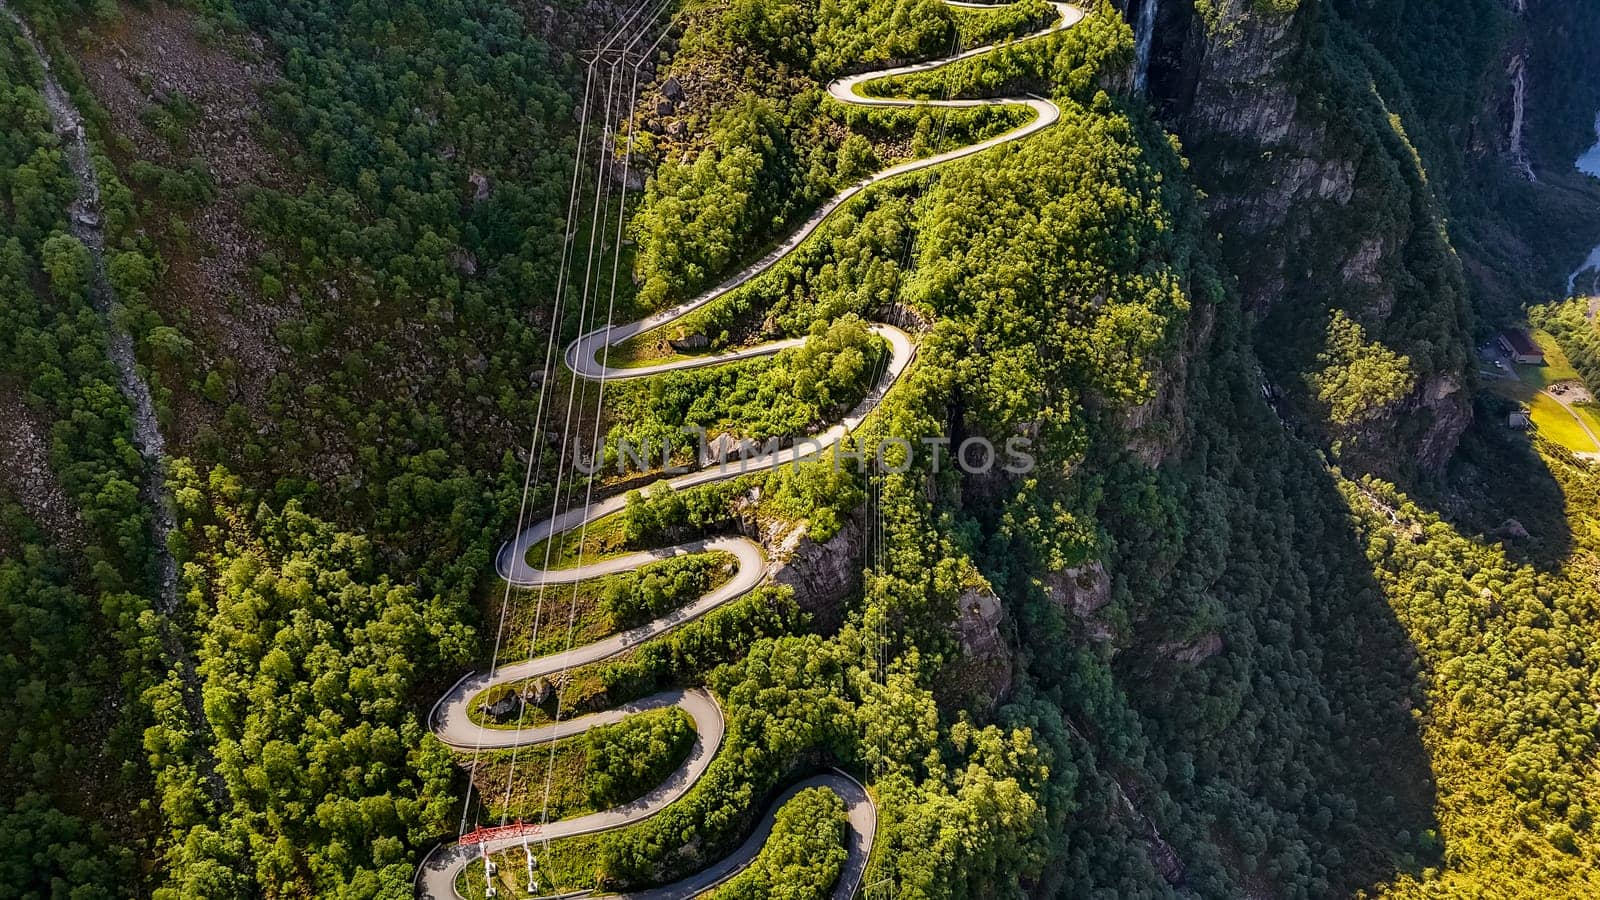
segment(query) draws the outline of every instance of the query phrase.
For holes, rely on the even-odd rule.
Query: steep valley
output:
[[[860,898],[1099,897],[1583,897],[1600,895],[1600,462],[1565,447],[1495,379],[1553,379],[1554,365],[1497,366],[1496,340],[1525,329],[1548,348],[1584,411],[1600,385],[1599,267],[1600,173],[1591,165],[1600,103],[1600,7],[1554,0],[1103,0],[982,5],[938,0],[699,0],[636,4],[483,0],[5,0],[0,29],[0,602],[9,635],[0,694],[0,897],[349,898],[565,896]]]

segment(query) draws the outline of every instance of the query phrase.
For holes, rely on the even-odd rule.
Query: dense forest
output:
[[[69,231],[67,207],[77,193],[42,97],[42,71],[11,19],[0,21],[0,247],[0,392],[9,431],[7,467],[32,478],[0,485],[0,616],[11,639],[3,656],[5,724],[0,732],[8,776],[0,794],[0,869],[11,896],[46,896],[53,892],[111,896],[139,877],[140,837],[152,826],[149,774],[142,764],[140,697],[163,669],[151,613],[153,567],[147,509],[138,496],[143,464],[131,445],[130,410],[116,386],[116,373],[102,351],[108,332],[90,299],[90,253]]]
[[[45,101],[45,68],[13,18],[0,17],[0,612],[11,638],[1,669],[0,897],[404,898],[424,855],[476,824],[574,817],[638,801],[680,768],[696,738],[689,716],[668,706],[519,755],[453,749],[434,736],[431,704],[465,672],[544,655],[665,618],[735,576],[727,555],[698,552],[552,592],[503,585],[495,555],[515,527],[593,499],[628,496],[622,511],[550,551],[559,565],[737,532],[761,543],[775,572],[817,554],[846,586],[822,602],[807,569],[598,662],[474,697],[473,720],[504,729],[604,711],[672,689],[708,690],[725,730],[703,776],[656,816],[541,848],[546,887],[632,889],[682,879],[734,851],[790,785],[836,767],[865,783],[877,819],[864,896],[1591,896],[1600,891],[1596,738],[1600,484],[1589,460],[1504,428],[1504,406],[1473,381],[1473,343],[1525,313],[1556,338],[1590,388],[1600,387],[1600,342],[1587,299],[1554,300],[1596,192],[1568,172],[1600,87],[1563,71],[1600,32],[1600,16],[1396,1],[1218,2],[1160,14],[1149,96],[1134,91],[1136,11],[1098,0],[1072,29],[1018,41],[1057,15],[1039,0],[981,9],[928,0],[686,0],[660,13],[630,106],[584,94],[591,54],[633,7],[493,0],[94,2],[14,2],[86,123],[105,253],[77,238],[79,183]],[[863,108],[827,96],[831,78],[993,43],[999,50],[865,87],[878,98],[1048,96],[1062,118],[1041,133],[862,191],[773,267],[681,320],[612,349],[624,366],[792,340],[770,357],[588,387],[547,357],[583,332],[682,302],[760,257],[823,202],[876,170],[1009,132],[1032,114],[1014,106]],[[637,491],[644,478],[572,471],[569,446],[660,446],[689,425],[713,436],[787,440],[821,433],[870,394],[889,358],[871,323],[891,320],[915,335],[916,359],[846,446],[919,448],[876,467],[790,466],[685,490]],[[775,809],[760,853],[712,897],[829,897],[846,868],[849,817],[838,794],[812,787]],[[1506,58],[1542,41],[1528,126],[1537,182],[1519,180],[1496,136]],[[128,332],[169,451],[152,498],[125,379],[107,353]],[[1031,447],[1029,471],[963,471],[920,449],[977,437]],[[1317,196],[1283,193],[1280,243],[1253,236],[1281,199],[1263,186],[1278,166]],[[1277,53],[1263,102],[1241,101],[1242,68]],[[568,219],[570,199],[622,185],[615,209]],[[1285,108],[1281,141],[1263,150],[1247,132]],[[603,255],[575,289],[566,274],[586,244]],[[163,603],[162,554],[177,561],[176,606]],[[158,509],[177,527],[161,547]]]

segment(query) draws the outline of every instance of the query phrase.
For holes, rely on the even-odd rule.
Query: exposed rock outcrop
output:
[[[1426,380],[1414,401],[1417,409],[1429,424],[1415,445],[1415,458],[1428,470],[1438,470],[1446,464],[1453,453],[1460,438],[1471,422],[1471,401],[1467,391],[1463,390],[1460,377],[1452,373],[1443,373]]]
[[[1111,586],[1109,575],[1101,561],[1095,560],[1081,566],[1050,575],[1044,581],[1045,591],[1057,604],[1080,618],[1087,618],[1110,603]]]
[[[676,352],[685,353],[702,351],[710,346],[710,339],[705,334],[691,334],[680,338],[668,340],[668,345]]]
[[[1333,52],[1327,10],[1306,2],[1286,13],[1245,0],[1219,0],[1205,17],[1193,16],[1184,48],[1183,86],[1170,90],[1164,102],[1195,164],[1196,179],[1207,192],[1206,214],[1219,234],[1249,310],[1268,321],[1263,357],[1273,381],[1286,388],[1286,400],[1334,446],[1361,449],[1363,466],[1381,471],[1414,465],[1435,470],[1448,460],[1470,419],[1469,371],[1465,273],[1452,247],[1442,239],[1444,216],[1410,141],[1378,93],[1358,77],[1308,81],[1303,73],[1356,65]],[[1376,341],[1412,360],[1417,377],[1411,394],[1364,418],[1359,443],[1324,416],[1306,380],[1321,349],[1319,325],[1335,309],[1344,310]],[[1421,319],[1436,329],[1425,335],[1397,323]]]
[[[1150,399],[1123,414],[1122,427],[1128,435],[1127,446],[1130,452],[1151,467],[1159,466],[1183,445],[1188,425],[1186,388],[1189,382],[1189,361],[1198,358],[1210,340],[1216,316],[1213,306],[1198,303],[1192,310],[1182,350],[1157,361],[1153,376],[1154,392]]]
[[[1183,885],[1185,867],[1175,848],[1162,836],[1152,818],[1142,811],[1144,798],[1136,795],[1131,795],[1121,780],[1114,780],[1116,791],[1122,806],[1122,815],[1144,845],[1153,866],[1167,883],[1174,886]]]
[[[829,634],[842,624],[844,601],[860,590],[864,549],[863,529],[858,519],[852,515],[835,536],[819,543],[807,535],[807,525],[802,523],[762,537],[771,561],[772,582],[791,587],[798,605],[813,616],[819,628]]]
[[[920,311],[904,303],[897,302],[879,307],[872,315],[872,320],[889,324],[911,333],[919,333],[929,328],[929,323]]]
[[[1095,560],[1078,567],[1049,575],[1042,581],[1045,594],[1066,612],[1081,622],[1089,639],[1096,642],[1108,642],[1116,635],[1113,627],[1097,614],[1111,602],[1111,583],[1109,575],[1102,562]]]
[[[1224,641],[1219,634],[1213,632],[1185,641],[1167,642],[1156,649],[1158,654],[1174,662],[1190,665],[1196,665],[1219,654],[1224,649]]]
[[[963,656],[952,667],[951,681],[963,686],[965,696],[987,701],[991,710],[1009,696],[1014,670],[1014,655],[1003,631],[1005,612],[1001,601],[987,583],[969,586],[958,599],[954,631]]]

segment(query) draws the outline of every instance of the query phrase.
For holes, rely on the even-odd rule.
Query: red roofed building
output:
[[[1517,364],[1532,365],[1543,365],[1545,361],[1544,352],[1524,329],[1508,329],[1500,333],[1497,339],[1499,345]]]

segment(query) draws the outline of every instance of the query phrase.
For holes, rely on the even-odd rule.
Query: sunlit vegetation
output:
[[[625,516],[617,515],[596,520],[583,527],[563,532],[529,546],[525,558],[528,564],[537,568],[563,569],[603,561],[629,552],[627,526]],[[536,510],[535,515],[546,515],[546,510]]]
[[[766,585],[663,636],[607,660],[571,669],[555,677],[539,677],[498,685],[473,697],[467,709],[473,721],[487,726],[509,728],[537,726],[591,712],[602,711],[676,685],[696,685],[717,667],[735,660],[755,641],[801,629],[806,619],[787,590]],[[506,716],[493,716],[489,711],[502,701],[515,695],[529,699],[526,703],[510,703]]]
[[[580,646],[671,612],[725,583],[732,573],[733,558],[726,553],[703,553],[671,558],[628,572],[569,585],[555,584],[539,588],[514,588],[510,595],[504,623],[502,658],[509,659],[531,658],[561,651],[569,645]],[[485,619],[499,621],[500,586],[495,586],[496,602]]]
[[[1544,334],[1536,336],[1546,354],[1546,366],[1529,374],[1542,378],[1541,388],[1549,383],[1571,379],[1581,379],[1592,391],[1594,385],[1600,384],[1600,330],[1590,315],[1588,298],[1572,298],[1565,301],[1535,308],[1530,311],[1530,319],[1543,330]]]
[[[1318,401],[1326,407],[1328,419],[1341,426],[1357,425],[1366,417],[1382,415],[1411,392],[1416,384],[1409,359],[1378,343],[1366,341],[1364,331],[1342,311],[1336,311],[1330,319],[1325,346],[1315,360],[1321,368],[1308,376],[1310,387]]]
[[[479,795],[485,800],[489,817],[529,821],[555,821],[617,806],[635,800],[652,790],[685,761],[695,736],[690,718],[676,706],[638,714],[616,724],[603,726],[553,744],[486,753],[477,761],[473,779]]]
[[[1575,453],[1600,453],[1600,409],[1593,400],[1593,380],[1600,372],[1596,367],[1595,349],[1598,337],[1587,316],[1587,300],[1575,299],[1530,310],[1530,317],[1544,327],[1532,333],[1545,355],[1544,365],[1515,365],[1516,379],[1498,378],[1490,383],[1496,393],[1521,404],[1526,408],[1539,435]],[[1558,386],[1581,385],[1582,391],[1568,394],[1565,400],[1557,400]]]
[[[798,438],[821,430],[838,419],[864,397],[881,375],[889,354],[885,345],[861,320],[851,317],[813,323],[804,345],[783,350],[769,361],[688,370],[661,375],[644,382],[624,383],[613,393],[613,413],[621,422],[611,430],[610,444],[655,447],[673,438],[684,425],[702,428],[710,436],[729,434],[739,438]]]
[[[678,491],[665,484],[654,485],[648,493],[633,491],[628,494],[624,510],[530,545],[526,555],[527,562],[537,568],[560,569],[607,560],[638,550],[649,549],[653,542],[666,539],[678,541],[702,537],[731,519],[729,504],[746,486],[748,478],[723,481]],[[686,451],[694,450],[694,443],[690,441],[683,445]]]
[[[1600,877],[1587,862],[1595,855],[1594,811],[1600,795],[1595,786],[1592,746],[1599,716],[1592,701],[1594,663],[1581,648],[1593,647],[1600,600],[1585,566],[1554,574],[1509,562],[1503,550],[1465,537],[1385,484],[1366,482],[1343,486],[1380,586],[1419,654],[1428,700],[1420,723],[1438,788],[1439,835],[1451,861],[1445,871],[1400,878],[1393,893],[1398,896],[1426,896],[1438,890],[1469,895],[1497,889],[1520,897],[1559,892],[1580,895],[1600,890]],[[1595,477],[1582,469],[1579,484]]]
[[[904,245],[909,236],[910,203],[899,190],[876,190],[845,205],[823,224],[814,238],[755,279],[661,331],[645,333],[615,349],[614,353],[646,355],[669,340],[698,335],[706,337],[708,349],[719,350],[751,342],[752,333],[770,327],[783,337],[804,337],[816,321],[830,321],[849,313],[865,316],[893,301],[902,272]]]
[[[1035,0],[996,12],[954,11],[936,0],[850,0],[817,4],[789,1],[769,4],[693,5],[689,15],[690,27],[671,70],[689,73],[739,54],[742,83],[707,85],[728,94],[728,102],[715,110],[691,157],[661,159],[631,226],[639,245],[635,269],[643,280],[638,299],[645,308],[655,308],[708,286],[735,261],[752,257],[802,211],[875,168],[873,161],[902,155],[870,139],[912,125],[910,156],[921,156],[957,142],[971,142],[1015,124],[1017,113],[838,109],[823,98],[819,83],[848,66],[950,53],[959,28],[966,40],[986,41],[1026,31],[1055,13]],[[818,82],[795,79],[791,67],[808,62]],[[841,116],[855,133],[842,136],[830,119]]]
[[[555,892],[593,890],[592,871],[590,864],[599,835],[588,835],[550,843],[530,843],[537,862],[536,876],[542,891]],[[526,856],[521,850],[505,855],[500,861],[498,889],[499,896],[513,896],[526,888]],[[467,867],[457,879],[456,890],[469,900],[486,900],[484,867],[480,864]]]
[[[330,854],[364,878],[407,885],[414,862],[407,850],[409,842],[445,827],[453,804],[451,754],[425,734],[419,707],[407,702],[423,673],[466,654],[470,633],[449,601],[394,582],[380,572],[371,542],[306,514],[294,500],[277,510],[253,497],[237,477],[217,468],[206,476],[180,465],[175,472],[174,494],[184,532],[194,542],[185,549],[184,590],[196,613],[206,715],[214,731],[219,774],[233,789],[233,807],[216,823],[213,841],[188,847],[180,872],[188,879],[213,879],[228,862],[236,866],[247,834],[268,835],[266,847],[251,854],[256,880],[286,886],[303,882],[303,856]],[[338,882],[349,876],[329,872],[323,876]]]
[[[763,811],[751,801],[777,786],[807,749],[844,741],[852,720],[844,694],[844,675],[837,647],[813,636],[770,639],[751,644],[747,655],[710,673],[710,686],[721,699],[727,726],[723,746],[704,775],[680,801],[634,827],[583,839],[593,849],[584,864],[587,876],[577,876],[574,883],[620,887],[665,882],[687,875],[733,849],[742,833]]]
[[[845,808],[838,795],[824,788],[811,788],[797,794],[777,811],[772,829],[759,854],[749,867],[710,894],[716,900],[755,900],[774,897],[819,898],[826,896],[840,876],[846,857],[844,844]]]
[[[624,364],[671,357],[684,337],[709,352],[804,337],[773,359],[609,385],[609,435],[648,444],[687,426],[756,439],[825,429],[867,394],[886,358],[868,323],[891,312],[918,332],[918,360],[856,438],[1031,440],[1033,472],[966,475],[921,455],[900,475],[808,464],[687,490],[631,493],[624,511],[530,549],[529,562],[560,568],[731,532],[866,538],[838,631],[821,635],[787,588],[767,586],[611,659],[475,696],[468,715],[491,727],[536,727],[677,689],[706,686],[725,710],[727,733],[705,776],[665,811],[629,827],[538,847],[546,890],[646,888],[694,873],[737,847],[787,784],[836,763],[865,776],[881,814],[867,882],[898,898],[1204,895],[1594,895],[1594,668],[1596,475],[1536,437],[1568,539],[1542,548],[1539,565],[1447,518],[1483,498],[1431,505],[1342,464],[1432,377],[1465,364],[1466,287],[1427,183],[1467,184],[1458,172],[1426,170],[1483,94],[1474,67],[1499,52],[1492,27],[1458,45],[1438,4],[1330,4],[1332,35],[1305,58],[1334,143],[1363,161],[1335,231],[1406,235],[1406,256],[1387,320],[1352,298],[1288,296],[1261,322],[1246,316],[1178,146],[1124,89],[1133,36],[1112,4],[1096,4],[1076,29],[869,90],[908,97],[1048,94],[1063,108],[1060,124],[1026,141],[864,192],[784,262],[681,322],[617,350]],[[532,10],[494,1],[207,0],[205,28],[259,36],[281,67],[262,127],[293,142],[295,187],[251,191],[242,214],[260,242],[241,303],[272,311],[271,338],[295,364],[249,398],[238,359],[147,309],[167,274],[128,190],[103,157],[110,276],[168,419],[178,394],[215,413],[172,449],[181,605],[172,618],[197,666],[196,717],[160,639],[141,465],[90,294],[91,259],[64,216],[74,188],[17,37],[1,24],[0,192],[0,386],[49,429],[48,466],[84,528],[83,546],[62,548],[0,489],[0,620],[16,644],[1,660],[0,883],[20,896],[405,898],[423,849],[456,833],[467,779],[461,757],[428,735],[425,712],[441,688],[488,654],[541,655],[651,621],[727,582],[728,557],[695,553],[575,586],[512,591],[501,634],[493,554],[515,521],[544,348],[588,326],[550,311],[573,140],[573,57],[541,40]],[[879,168],[1015,128],[1027,111],[854,110],[822,97],[828,77],[1026,33],[1055,14],[1039,0],[983,11],[924,0],[694,1],[677,11],[680,27],[651,89],[679,77],[689,94],[639,146],[649,177],[630,219],[620,307],[647,310],[695,295],[757,257],[831,194]],[[694,736],[686,713],[663,708],[549,746],[488,753],[476,774],[477,820],[576,816],[643,797],[683,763]],[[716,897],[826,897],[843,864],[843,807],[830,791],[806,791],[782,808],[762,853]],[[176,169],[134,159],[124,174],[137,191],[188,209],[217,199],[203,160]],[[1600,340],[1575,303],[1535,313],[1589,384],[1600,378]],[[987,646],[953,630],[979,587],[993,587],[1002,613]],[[114,21],[114,4],[37,11],[44,32]],[[1295,401],[1287,428],[1266,407],[1252,338]],[[196,110],[169,96],[146,123],[179,146]],[[550,511],[557,453],[547,441],[527,508]],[[521,850],[502,858],[503,896],[520,894]],[[1506,13],[1472,0],[1463,21],[1494,26]],[[462,876],[466,896],[483,896],[481,865]],[[1285,16],[1296,2],[1252,5]]]

